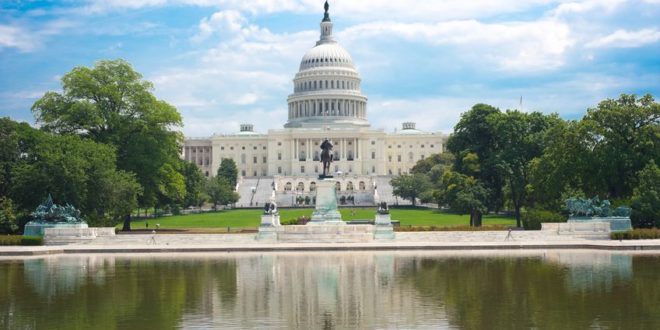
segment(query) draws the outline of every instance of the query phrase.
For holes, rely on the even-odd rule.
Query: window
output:
[[[371,141],[371,144],[374,145],[377,143],[375,141]]]
[[[267,162],[267,156],[263,156],[263,163],[266,164]]]
[[[391,162],[392,162],[392,156],[390,156],[392,155],[388,156],[388,161]]]
[[[209,173],[207,170],[205,173],[206,178],[207,177],[209,177]]]
[[[287,182],[285,185],[285,186],[284,190],[287,191],[291,191],[292,189],[292,184],[291,182]]]
[[[278,167],[278,174],[282,174],[282,167]]]
[[[425,155],[422,154],[420,157],[421,160],[424,160],[425,159]]]
[[[346,190],[348,191],[352,191],[354,190],[353,183],[350,181],[349,181],[346,186]]]
[[[340,182],[336,182],[336,191],[341,191],[341,186]]]
[[[234,147],[232,147],[229,149],[233,151],[234,149]]]
[[[316,190],[316,184],[315,182],[311,182],[310,185],[309,190],[313,192],[314,191]]]
[[[431,143],[430,148],[434,148],[434,145],[432,144]]]
[[[365,182],[361,181],[359,183],[359,189],[362,190],[366,190],[366,186]]]
[[[257,150],[257,147],[255,146],[254,145],[253,150]]]
[[[278,160],[282,160],[282,154],[280,153],[278,153]]]
[[[398,162],[401,162],[402,158],[401,155],[398,155],[397,158]]]
[[[242,176],[246,176],[246,171],[244,170],[242,170],[241,174]]]
[[[304,184],[303,182],[299,182],[297,186],[297,190],[300,191],[304,191]]]
[[[256,164],[258,163],[257,158],[255,155],[253,158],[253,163]]]
[[[372,152],[371,154],[371,158],[372,160],[376,158],[376,152]]]
[[[243,154],[241,156],[241,164],[246,164],[246,156],[247,155]]]
[[[300,171],[301,173],[305,173],[305,167],[303,166],[301,166],[301,170]]]
[[[246,149],[244,145],[242,148],[242,150],[245,150]]]
[[[221,150],[225,150],[225,147],[223,146],[222,145]]]
[[[318,173],[318,166],[315,166],[314,169],[314,173]]]
[[[376,172],[375,167],[376,166],[372,166],[372,173],[375,173]]]
[[[397,145],[397,149],[398,147],[400,150],[401,146],[402,145]]]
[[[412,161],[414,160],[414,156],[412,152],[410,152],[409,155],[409,160]]]
[[[425,148],[425,145],[423,144],[422,143],[421,148]]]
[[[266,146],[262,146],[264,147],[262,148],[264,151],[267,150]]]
[[[253,174],[254,177],[257,177],[257,171],[254,171]]]
[[[392,145],[389,145],[388,148],[391,149],[392,149]]]
[[[282,146],[282,142],[278,142],[277,144],[278,146]]]

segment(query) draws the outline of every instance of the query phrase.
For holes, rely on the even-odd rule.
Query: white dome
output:
[[[335,67],[345,67],[355,69],[352,58],[348,52],[341,46],[337,43],[334,42],[330,43],[324,43],[311,48],[303,57],[301,61],[300,71],[316,67],[326,67],[330,66]]]

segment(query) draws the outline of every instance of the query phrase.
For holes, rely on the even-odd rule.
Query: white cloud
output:
[[[642,46],[660,41],[660,31],[654,28],[650,28],[634,31],[618,30],[608,35],[596,39],[590,42],[585,46],[588,48],[633,48]]]
[[[435,24],[416,23],[412,24],[391,22],[367,23],[350,27],[340,33],[340,38],[351,44],[362,44],[366,38],[372,43],[376,40],[398,38],[423,44],[441,46],[449,45],[458,47],[464,51],[466,56],[474,58],[475,64],[481,62],[494,62],[500,69],[521,71],[526,70],[541,70],[556,69],[564,64],[565,53],[574,43],[568,25],[554,20],[545,20],[528,22],[484,23],[473,20],[443,22]]]
[[[200,42],[205,40],[215,34],[234,34],[240,31],[247,22],[244,16],[240,12],[233,10],[226,11],[215,12],[210,18],[203,18],[199,25],[199,32],[191,39],[195,42]]]
[[[565,3],[560,4],[557,8],[552,11],[552,14],[556,16],[563,16],[569,14],[583,14],[587,12],[598,10],[603,10],[607,13],[611,13],[628,1],[626,0],[587,0],[585,1],[573,1]]]
[[[5,48],[15,48],[22,52],[26,52],[31,51],[37,47],[38,41],[34,39],[33,35],[27,31],[21,28],[14,26],[4,25],[0,25],[0,49]]]

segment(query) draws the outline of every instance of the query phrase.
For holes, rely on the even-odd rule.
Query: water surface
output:
[[[339,329],[353,328],[368,329],[584,329],[593,328],[616,329],[660,329],[660,254],[589,251],[495,251],[487,252],[382,252],[223,254],[89,255],[0,260],[0,329],[206,329],[211,328],[234,329],[256,328]]]

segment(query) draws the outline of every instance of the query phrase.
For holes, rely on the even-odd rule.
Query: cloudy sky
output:
[[[404,121],[416,121],[420,129],[450,132],[461,114],[476,103],[488,103],[504,109],[518,108],[522,95],[524,111],[555,112],[568,119],[579,118],[600,100],[627,93],[660,95],[660,0],[595,0],[575,1],[553,0],[419,0],[410,1],[330,0],[331,13],[337,39],[352,55],[363,78],[363,91],[369,98],[369,117],[374,127],[392,131]],[[154,93],[160,98],[176,106],[184,117],[184,134],[197,137],[235,132],[240,123],[254,123],[258,132],[282,127],[286,120],[286,96],[292,92],[292,80],[303,55],[319,37],[319,23],[323,15],[322,0],[0,0],[0,115],[33,123],[30,106],[48,90],[60,91],[60,77],[76,66],[92,66],[97,60],[124,58],[155,85]]]

